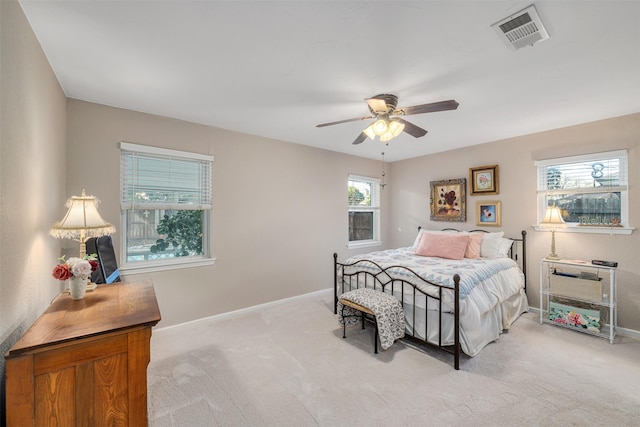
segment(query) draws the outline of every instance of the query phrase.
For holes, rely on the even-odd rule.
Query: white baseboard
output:
[[[326,289],[283,299],[270,302],[233,311],[194,320],[164,327],[157,328],[153,328],[154,334],[160,332],[171,329],[188,325],[195,324],[202,322],[217,321],[235,317],[265,308],[279,305],[291,301],[299,299],[306,298],[316,295],[326,293],[329,297],[333,289],[331,288]],[[640,331],[617,326],[615,334],[640,340]],[[539,308],[533,307],[529,307],[530,312],[539,313]]]
[[[154,334],[167,330],[203,322],[219,321],[220,320],[232,318],[269,307],[280,305],[287,302],[310,297],[316,295],[327,293],[328,297],[333,293],[333,288],[329,288],[323,290],[311,292],[311,293],[299,295],[254,306],[202,318],[197,319],[190,321],[164,327],[154,328],[153,331]]]
[[[623,336],[640,340],[640,331],[626,328],[623,328],[619,326],[617,326],[615,331],[617,336],[618,335],[619,335]],[[540,309],[536,307],[529,307],[529,311],[531,312],[540,313]]]

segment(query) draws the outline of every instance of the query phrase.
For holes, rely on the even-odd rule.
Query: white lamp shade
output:
[[[392,119],[389,123],[389,132],[391,132],[391,138],[395,138],[397,136],[401,134],[404,129],[404,123]]]
[[[401,122],[394,119],[392,119],[389,123],[389,132],[391,132],[393,138],[397,137],[403,131],[405,127],[404,123]]]
[[[386,132],[388,128],[388,124],[386,120],[382,119],[378,119],[373,125],[373,130],[376,135],[382,135]]]
[[[403,131],[405,126],[402,122],[393,119],[388,122],[388,130],[380,136],[380,140],[384,142],[388,141],[396,137]]]
[[[389,141],[389,140],[393,139],[393,134],[389,131],[387,132],[386,132],[380,136],[380,141],[385,142]]]
[[[557,206],[547,206],[544,217],[540,224],[541,226],[550,227],[562,227],[565,223],[562,217],[562,214],[560,210]]]
[[[366,128],[363,132],[371,139],[374,140],[376,136],[376,135],[373,129],[374,124],[372,124]]]
[[[112,234],[116,231],[114,226],[103,219],[98,212],[97,207],[99,203],[98,199],[93,196],[86,196],[84,189],[81,196],[74,196],[69,199],[65,206],[69,209],[63,219],[55,224],[50,230],[50,235],[57,238],[82,239]]]

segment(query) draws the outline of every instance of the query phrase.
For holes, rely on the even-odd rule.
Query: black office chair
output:
[[[98,259],[99,265],[97,269],[91,274],[91,282],[98,284],[108,284],[121,281],[116,258],[112,243],[111,236],[103,236],[96,238],[89,238],[86,242],[86,254],[96,254]]]

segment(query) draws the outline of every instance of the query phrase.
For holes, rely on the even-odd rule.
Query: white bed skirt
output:
[[[460,338],[462,351],[469,356],[475,356],[488,344],[498,339],[501,333],[509,329],[512,323],[522,314],[528,311],[528,301],[525,293],[522,289],[519,294],[514,295],[480,316],[480,322],[473,324],[466,322],[461,318]],[[415,315],[415,331],[414,328],[414,318],[411,306],[405,305],[405,321],[407,333],[425,341],[425,321],[424,308],[417,307]],[[454,317],[452,313],[444,312],[442,318],[442,330],[443,334],[442,341],[443,346],[454,345]],[[429,324],[427,341],[438,346],[438,311],[429,309],[427,320]]]

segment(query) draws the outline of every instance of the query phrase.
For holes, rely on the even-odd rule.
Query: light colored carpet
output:
[[[152,340],[152,359],[148,369],[149,411],[150,426],[415,426],[419,425],[490,426],[640,426],[640,342],[620,336],[612,346],[605,340],[537,322],[535,314],[525,314],[498,341],[487,346],[475,358],[463,357],[460,371],[453,370],[451,357],[434,349],[424,353],[398,341],[389,350],[373,355],[373,327],[348,329],[345,340],[332,309],[330,292],[321,292],[233,317],[209,320],[155,331]]]

